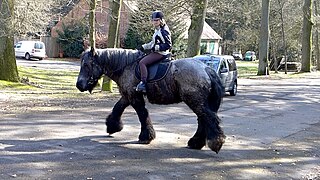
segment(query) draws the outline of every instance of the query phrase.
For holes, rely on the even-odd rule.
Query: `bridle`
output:
[[[93,56],[90,56],[89,63],[84,63],[84,65],[87,69],[88,67],[88,74],[89,76],[88,85],[94,85],[94,83],[99,79],[95,78],[94,79],[93,67],[97,66],[100,67],[98,63],[95,60]]]

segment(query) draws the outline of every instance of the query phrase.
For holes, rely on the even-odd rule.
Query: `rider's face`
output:
[[[152,19],[152,22],[155,27],[161,26],[160,25],[160,19],[158,18],[154,18],[156,19]]]

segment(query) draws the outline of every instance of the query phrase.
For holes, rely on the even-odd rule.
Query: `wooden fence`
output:
[[[57,43],[57,38],[52,37],[48,36],[43,36],[40,38],[40,42],[41,41],[45,44],[46,48],[46,53],[49,58],[54,58],[59,57],[59,53],[62,52],[61,48],[58,42]]]

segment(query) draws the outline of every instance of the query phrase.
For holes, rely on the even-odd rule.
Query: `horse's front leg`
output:
[[[121,131],[123,128],[123,124],[121,118],[121,116],[125,109],[127,107],[131,104],[129,102],[126,98],[122,97],[121,97],[119,101],[117,102],[113,108],[112,112],[106,119],[107,133],[112,134]]]
[[[148,111],[145,107],[145,102],[142,95],[143,94],[139,95],[138,96],[135,100],[133,100],[131,105],[135,110],[139,118],[139,120],[141,124],[141,131],[139,137],[139,142],[143,144],[148,144],[156,137],[155,133]]]

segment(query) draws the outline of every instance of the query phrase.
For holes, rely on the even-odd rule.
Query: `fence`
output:
[[[52,37],[48,36],[43,36],[40,38],[40,42],[41,41],[45,44],[46,48],[46,53],[49,58],[55,58],[60,56],[59,53],[62,52],[61,48],[58,42],[57,43],[57,38]]]

